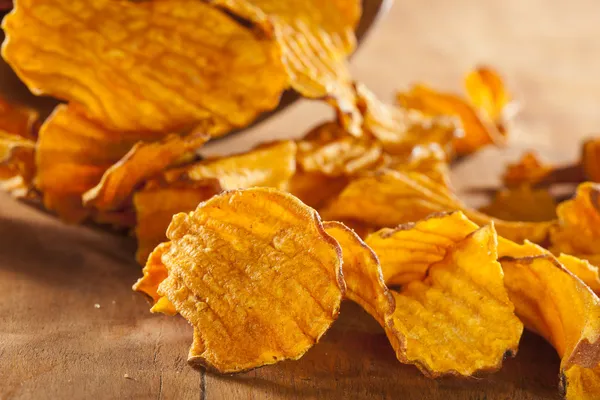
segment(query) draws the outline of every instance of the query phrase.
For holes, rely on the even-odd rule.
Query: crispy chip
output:
[[[94,207],[100,210],[111,210],[118,209],[129,200],[135,188],[145,180],[161,172],[168,167],[195,153],[210,137],[204,134],[194,134],[183,136],[172,134],[157,142],[137,142],[125,156],[106,171],[97,185],[83,194],[84,205]]]
[[[506,189],[497,192],[493,201],[488,205],[480,209],[485,214],[508,221],[550,221],[556,219],[556,208],[557,204],[552,195],[546,189],[534,189],[527,185],[523,185],[514,188]]]
[[[465,79],[465,87],[467,95],[471,103],[496,123],[496,125],[501,133],[505,134],[506,130],[505,123],[508,119],[507,112],[510,108],[511,99],[498,72],[489,67],[479,67],[468,73]]]
[[[26,139],[35,139],[37,136],[39,126],[39,116],[37,111],[28,107],[12,104],[1,98],[0,99],[0,131]]]
[[[185,180],[203,180],[209,178],[214,178],[218,179],[223,190],[242,189],[257,186],[272,187],[280,189],[287,189],[288,182],[295,172],[296,168],[296,155],[297,147],[294,142],[288,140],[260,146],[246,153],[238,154],[199,162],[165,172],[165,179],[170,182]]]
[[[550,249],[554,254],[564,253],[588,260],[595,264],[600,255],[600,185],[593,183],[584,183],[578,186],[575,197],[560,204],[557,209],[558,223],[551,231],[550,238],[551,244]]]
[[[383,103],[364,85],[356,83],[356,88],[359,106],[362,110],[364,119],[363,130],[378,140],[387,152],[397,155],[406,156],[412,152],[415,147],[436,143],[449,155],[453,155],[451,144],[456,134],[456,127],[452,120],[444,117],[428,117],[417,111],[400,109]]]
[[[134,194],[133,202],[137,218],[135,233],[138,243],[136,258],[141,265],[145,264],[148,256],[157,245],[166,240],[166,231],[173,216],[178,213],[193,211],[199,203],[208,199],[222,190],[218,181],[213,179],[205,179],[196,181],[181,181],[170,183],[166,183],[160,180],[154,180],[147,182],[143,188]]]
[[[277,362],[284,359],[296,359],[302,356],[325,332],[337,317],[344,292],[344,284],[341,271],[342,259],[341,251],[335,240],[325,233],[317,213],[292,196],[273,189],[255,188],[242,191],[226,192],[203,203],[194,212],[178,214],[174,217],[167,234],[172,243],[160,259],[168,271],[168,277],[158,286],[158,294],[167,297],[177,311],[194,326],[195,334],[189,357],[190,364],[210,367],[222,372],[237,372]]]
[[[586,180],[600,183],[600,139],[592,139],[584,142],[582,147],[581,164],[584,171],[585,176]]]
[[[280,94],[289,85],[277,46],[270,40],[245,27],[221,11],[201,1],[183,0],[134,2],[130,1],[79,0],[66,3],[58,0],[17,0],[14,9],[4,20],[3,27],[8,38],[3,47],[3,56],[32,91],[39,94],[48,94],[82,105],[89,118],[117,131],[150,131],[175,132],[206,124],[218,126],[214,134],[221,134],[233,127],[246,126],[262,112],[278,105]]]
[[[589,263],[589,261],[580,259],[571,255],[561,254],[556,258],[564,267],[579,278],[593,291],[597,294],[600,294],[600,275],[598,267]]]
[[[62,218],[69,222],[80,222],[91,212],[83,207],[82,195],[99,183],[105,171],[118,161],[141,139],[159,139],[163,134],[115,132],[108,130],[83,116],[74,106],[59,105],[41,127],[36,157],[37,170],[36,185],[43,193],[44,204],[47,209],[56,211]]]
[[[329,122],[321,125],[314,129],[302,140],[298,142],[298,151],[297,160],[303,171],[311,173],[320,172],[328,176],[336,177],[343,175],[353,175],[361,171],[372,168],[378,164],[382,155],[382,148],[377,142],[364,138],[356,138],[348,135],[344,129],[336,122]]]
[[[267,34],[271,34],[278,45],[290,84],[296,91],[308,98],[325,99],[333,103],[340,115],[340,119],[347,131],[356,137],[361,135],[361,115],[357,108],[352,79],[345,60],[355,47],[354,27],[358,21],[361,13],[360,1],[356,0],[323,2],[319,0],[308,0],[300,2],[291,0],[210,0],[214,3],[224,7],[238,15],[262,26]]]
[[[561,385],[568,399],[578,400],[595,399],[600,395],[600,353],[599,349],[600,317],[600,300],[583,282],[570,273],[551,255],[513,258],[505,257],[500,259],[505,276],[504,281],[516,313],[528,329],[538,333],[551,343],[561,358]]]
[[[533,185],[543,181],[553,171],[553,167],[541,161],[534,152],[526,152],[517,163],[511,164],[508,165],[503,175],[503,183],[508,187],[520,186],[524,184]]]
[[[371,246],[381,261],[385,283],[390,284],[402,283],[402,289],[398,292],[392,291],[395,301],[395,310],[386,320],[386,332],[401,362],[414,364],[428,376],[435,377],[447,374],[469,376],[477,372],[499,369],[504,357],[516,353],[523,326],[513,313],[513,307],[504,288],[502,269],[497,261],[496,234],[491,225],[480,229],[459,212],[451,214],[433,217],[418,223],[376,233],[368,237],[366,243]]]
[[[336,222],[324,222],[325,231],[336,240],[342,249],[343,259],[343,273],[346,284],[346,297],[358,304],[376,319],[381,325],[385,327],[385,317],[393,312],[395,308],[394,300],[384,281],[378,259],[374,252],[363,242],[357,234],[343,224]]]
[[[35,173],[35,142],[31,139],[15,134],[8,133],[0,130],[0,181],[16,177],[21,178],[24,183],[30,183]]]
[[[133,286],[133,290],[144,293],[150,297],[155,304],[161,297],[157,292],[159,284],[167,278],[168,272],[161,260],[163,254],[170,249],[171,242],[165,242],[157,245],[150,255],[148,256],[143,269],[143,277],[138,280]]]
[[[552,222],[517,222],[495,219],[466,206],[453,194],[449,188],[421,173],[387,170],[353,180],[321,213],[328,220],[353,219],[378,226],[389,227],[422,219],[433,213],[461,210],[471,219],[479,225],[484,225],[494,222],[499,234],[512,240],[519,242],[528,239],[537,243],[541,243],[547,238]]]
[[[292,194],[297,197],[309,206],[316,209],[320,209],[326,205],[342,192],[349,182],[349,178],[344,176],[336,177],[329,177],[319,172],[309,173],[302,171],[297,171],[291,179],[288,190]]]

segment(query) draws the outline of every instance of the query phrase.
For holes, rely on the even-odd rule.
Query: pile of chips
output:
[[[523,327],[543,335],[561,356],[562,388],[569,399],[591,399],[600,397],[600,278],[600,177],[600,141],[585,142],[579,163],[564,167],[546,165],[531,152],[506,170],[503,187],[491,203],[478,211],[463,203],[454,192],[448,175],[452,161],[490,145],[505,145],[510,130],[511,98],[497,72],[484,66],[466,74],[464,96],[441,92],[421,84],[397,95],[397,105],[383,104],[366,86],[353,80],[345,62],[355,46],[354,28],[361,15],[360,1],[204,0],[151,0],[140,2],[121,0],[18,0],[2,24],[7,37],[1,54],[31,91],[64,100],[44,122],[32,110],[2,101],[0,105],[0,185],[14,196],[38,202],[71,224],[89,221],[135,232],[138,242],[137,260],[144,266],[143,276],[133,287],[153,300],[152,311],[185,317],[195,329],[189,362],[227,374],[300,357],[331,327],[345,298],[357,302],[381,324],[400,362],[413,364],[428,376],[467,376],[499,369],[504,358],[516,354]],[[250,124],[263,112],[275,108],[283,91],[288,89],[332,105],[337,118],[321,123],[299,140],[268,142],[242,154],[202,159],[197,152],[210,139]],[[554,186],[572,184],[568,199],[555,195]]]

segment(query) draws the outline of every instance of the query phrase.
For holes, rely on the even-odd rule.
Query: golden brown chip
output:
[[[479,210],[484,213],[493,217],[509,221],[550,221],[556,219],[556,208],[557,204],[552,195],[546,189],[534,189],[526,184],[518,187],[508,189],[504,189],[496,193],[494,200],[488,205]]]
[[[504,283],[515,308],[516,313],[528,329],[538,333],[551,343],[561,358],[561,385],[566,394],[567,399],[580,400],[595,399],[600,396],[600,299],[581,281],[563,267],[553,256],[544,255],[528,257],[505,257],[500,259],[504,273]]]
[[[34,139],[37,137],[39,121],[39,115],[34,109],[10,103],[1,98],[0,99],[0,130],[8,134],[15,135],[24,139]]]
[[[597,294],[600,294],[600,275],[598,267],[591,264],[588,260],[583,260],[573,256],[565,254],[560,254],[557,259],[564,267],[579,278],[593,291]]]
[[[302,170],[309,173],[320,172],[325,175],[335,177],[343,175],[353,175],[361,171],[372,168],[378,164],[382,155],[382,148],[377,142],[364,138],[357,138],[348,135],[342,127],[336,122],[328,122],[312,130],[303,140],[298,141],[298,150],[297,161]]]
[[[456,125],[452,119],[436,117],[429,117],[417,111],[400,109],[383,103],[364,85],[356,83],[356,89],[359,106],[363,114],[363,130],[378,140],[388,153],[403,156],[408,156],[416,146],[424,146],[434,143],[439,145],[449,156],[454,155],[451,145],[456,133]]]
[[[600,139],[591,139],[584,142],[582,149],[581,162],[582,168],[583,168],[586,180],[600,183]]]
[[[530,185],[534,185],[545,179],[553,171],[553,167],[541,161],[534,152],[526,152],[517,163],[509,164],[506,169],[503,175],[503,183],[508,187],[520,186],[524,184]]]
[[[504,83],[498,72],[489,67],[479,67],[468,73],[465,79],[465,89],[470,102],[495,123],[501,133],[506,134],[505,122],[508,120],[507,111],[511,102],[511,98],[504,85]]]
[[[43,193],[45,207],[58,213],[61,217],[69,222],[79,222],[89,215],[90,211],[84,208],[82,202],[82,195],[99,183],[105,171],[126,154],[134,144],[143,139],[148,140],[159,139],[163,134],[117,132],[111,131],[85,117],[73,106],[59,105],[41,127],[36,155],[37,173],[35,184]]]
[[[277,47],[273,41],[245,27],[221,11],[201,1],[189,0],[154,1],[135,1],[75,0],[67,3],[57,0],[16,0],[14,10],[4,19],[3,26],[7,36],[2,55],[32,91],[39,94],[48,94],[81,105],[89,118],[117,131],[151,131],[174,132],[208,124],[218,127],[213,134],[221,134],[232,127],[246,126],[262,112],[273,108],[278,104],[281,93],[289,84]]]
[[[588,260],[594,264],[600,254],[600,185],[588,182],[578,186],[574,199],[562,202],[557,208],[558,222],[553,228],[550,235],[550,249],[554,254],[564,253]]]
[[[353,219],[377,226],[390,227],[405,223],[417,221],[424,218],[433,213],[461,210],[471,219],[479,225],[484,225],[494,222],[499,234],[512,240],[519,242],[528,239],[539,244],[546,240],[550,228],[553,222],[517,222],[495,219],[466,206],[455,196],[447,186],[431,179],[426,175],[416,172],[403,172],[387,170],[353,180],[321,213],[325,219],[332,220]]]
[[[462,155],[471,153],[488,144],[501,145],[505,143],[506,139],[489,116],[478,110],[466,100],[456,95],[438,92],[424,85],[416,85],[407,93],[398,93],[397,100],[402,107],[419,111],[432,116],[453,116],[459,118],[463,129],[463,135],[455,138],[454,147],[457,154]]]
[[[381,325],[385,327],[385,317],[393,312],[395,308],[393,297],[384,282],[380,265],[376,255],[360,238],[357,234],[343,224],[336,222],[324,222],[325,231],[336,240],[342,249],[343,261],[343,273],[346,284],[346,297],[358,304],[376,319]]]
[[[503,285],[503,272],[497,260],[496,232],[491,225],[480,229],[460,212],[448,215],[438,216],[393,230],[387,230],[370,236],[367,241],[380,259],[386,284],[403,283],[400,292],[392,291],[395,301],[395,311],[386,318],[386,332],[401,362],[414,364],[425,374],[432,377],[449,374],[463,376],[470,376],[479,371],[497,370],[507,354],[516,354],[523,326],[513,313],[513,308]]]
[[[194,134],[183,136],[172,134],[156,142],[138,142],[131,148],[127,154],[105,172],[100,182],[94,187],[83,194],[84,205],[105,211],[118,209],[129,200],[136,187],[145,180],[161,172],[165,169],[179,162],[187,156],[192,155],[210,138],[206,134]]]
[[[326,234],[317,213],[290,195],[273,189],[255,188],[246,190],[226,192],[203,203],[194,212],[176,214],[166,234],[172,242],[160,259],[168,271],[168,277],[158,286],[158,294],[167,297],[177,311],[194,326],[195,335],[189,358],[190,364],[210,367],[222,372],[237,372],[287,359],[298,359],[321,337],[337,317],[344,292],[344,284],[341,271],[342,259],[341,250],[333,238]]]
[[[357,108],[353,82],[345,59],[355,48],[354,28],[360,17],[361,11],[361,2],[357,0],[324,2],[319,0],[296,1],[290,0],[210,0],[214,3],[226,8],[235,14],[261,25],[266,33],[271,35],[278,45],[291,87],[302,95],[309,98],[325,99],[334,104],[340,115],[340,120],[348,132],[356,136],[361,136],[361,115]]]
[[[165,179],[170,182],[185,180],[199,181],[214,178],[218,179],[223,190],[241,189],[258,186],[272,187],[285,190],[296,169],[296,155],[297,147],[294,142],[287,140],[261,146],[246,153],[232,155],[211,160],[207,160],[171,170],[165,173]]]
[[[218,181],[213,179],[194,181],[182,181],[167,183],[157,180],[148,181],[143,188],[135,193],[133,200],[137,221],[135,232],[138,243],[136,258],[141,265],[145,264],[148,256],[157,245],[166,240],[166,231],[174,215],[181,212],[188,212],[193,210],[201,203],[221,191],[221,187]]]
[[[168,272],[161,260],[164,253],[169,250],[171,243],[169,242],[165,242],[157,245],[148,258],[143,269],[143,277],[138,280],[133,286],[133,290],[144,293],[150,297],[155,304],[161,297],[157,292],[159,284],[167,278]]]
[[[13,134],[0,130],[0,181],[16,178],[21,180],[24,186],[30,186],[35,173],[35,141],[16,134]]]
[[[319,172],[309,173],[298,170],[293,176],[290,181],[288,191],[309,206],[318,210],[322,208],[338,195],[349,184],[349,178],[344,176],[336,177],[329,177]]]

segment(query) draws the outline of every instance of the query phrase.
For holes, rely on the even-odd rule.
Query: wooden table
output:
[[[537,399],[557,397],[558,359],[551,347],[532,334],[525,334],[518,357],[507,361],[498,374],[465,380],[447,379],[433,381],[425,378],[413,367],[399,364],[380,328],[359,308],[350,303],[343,306],[341,317],[322,341],[297,362],[287,362],[235,376],[218,376],[193,370],[185,363],[192,330],[182,319],[149,314],[146,300],[129,289],[141,272],[133,259],[134,241],[87,228],[66,226],[50,217],[0,196],[0,399],[147,399],[327,398],[362,399],[396,398],[407,399]],[[352,68],[356,76],[384,98],[391,98],[393,91],[419,79],[438,87],[459,90],[462,76],[470,66],[482,62],[497,66],[504,74],[524,108],[509,149],[487,149],[454,168],[454,184],[459,188],[494,184],[506,161],[515,159],[526,148],[534,147],[549,160],[564,161],[576,158],[580,139],[600,126],[600,3],[596,0],[504,0],[428,0],[420,2],[397,0],[397,4],[354,59]],[[296,136],[332,113],[320,103],[303,102],[253,131],[226,139],[211,148],[212,153],[242,150],[265,138]]]

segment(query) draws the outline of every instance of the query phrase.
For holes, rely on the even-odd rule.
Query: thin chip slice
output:
[[[484,213],[493,217],[509,221],[550,221],[556,219],[556,208],[557,204],[553,196],[545,189],[534,189],[526,184],[515,188],[507,189],[502,190],[496,193],[494,200],[488,205],[479,210]]]
[[[172,134],[156,142],[139,142],[132,147],[130,151],[104,173],[100,182],[94,187],[83,194],[84,205],[105,211],[119,209],[131,198],[132,193],[140,183],[195,153],[210,137],[204,134],[194,134],[183,136]]]
[[[4,19],[3,26],[8,39],[4,43],[2,55],[34,93],[51,95],[81,105],[88,117],[112,130],[131,131],[177,132],[208,124],[217,127],[213,133],[219,135],[234,127],[244,127],[262,112],[273,108],[278,104],[281,92],[289,85],[276,43],[244,26],[233,18],[205,2],[192,0],[150,1],[135,1],[75,0],[67,3],[57,0],[16,0],[14,10]]]
[[[401,224],[420,220],[434,213],[461,210],[472,220],[481,226],[494,222],[499,234],[514,241],[521,242],[526,239],[539,243],[545,242],[553,222],[517,222],[495,219],[466,206],[444,184],[434,181],[424,174],[416,172],[402,172],[390,170],[387,170],[353,180],[321,213],[325,219],[333,220],[354,219],[378,226],[391,227]]]
[[[541,161],[534,152],[526,152],[517,163],[509,164],[508,165],[503,175],[503,182],[505,186],[510,187],[520,186],[524,184],[529,185],[534,185],[542,181],[552,173],[553,167]]]
[[[302,140],[298,142],[298,152],[297,161],[303,171],[311,173],[318,172],[334,177],[345,175],[350,176],[362,171],[372,168],[378,164],[382,156],[382,148],[377,142],[363,138],[356,138],[348,135],[342,127],[336,122],[325,123],[314,129]]]
[[[199,181],[214,178],[218,179],[223,190],[231,190],[248,188],[256,186],[272,187],[280,189],[286,189],[289,181],[296,171],[296,155],[297,147],[294,142],[287,140],[259,146],[248,152],[195,163],[168,171],[164,175],[167,182],[175,182],[183,180]]]
[[[345,176],[335,177],[331,177],[319,172],[309,173],[299,170],[293,176],[290,181],[288,191],[309,206],[318,210],[324,207],[337,196],[339,195],[349,182],[349,178]]]
[[[470,376],[480,371],[491,371],[499,368],[505,356],[516,354],[523,326],[516,316],[503,284],[503,272],[497,260],[497,244],[495,231],[491,225],[479,229],[459,212],[448,215],[435,217],[391,232],[387,231],[370,236],[366,241],[380,258],[385,280],[387,275],[394,281],[404,283],[400,291],[392,291],[395,301],[395,310],[386,320],[386,332],[400,362],[415,364],[426,376],[435,377],[443,375]],[[420,263],[423,267],[415,269],[414,262]],[[398,252],[391,257],[395,246]],[[385,265],[390,260],[394,265]]]
[[[333,104],[338,111],[341,122],[349,133],[356,136],[361,136],[361,116],[356,104],[356,98],[353,86],[353,81],[346,62],[347,56],[354,50],[356,39],[353,30],[361,15],[361,2],[357,0],[324,2],[317,0],[309,0],[300,2],[291,0],[210,0],[238,15],[262,26],[266,34],[272,35],[279,48],[291,87],[299,93],[308,98],[325,99]]]
[[[342,254],[337,242],[325,232],[317,213],[290,195],[273,189],[255,188],[246,190],[226,192],[203,203],[194,212],[176,214],[166,234],[172,243],[161,259],[169,275],[158,287],[158,294],[167,297],[178,313],[193,325],[196,332],[189,358],[191,365],[209,367],[224,373],[237,372],[277,362],[284,359],[296,359],[302,356],[325,332],[337,317],[345,287],[341,272]]]
[[[0,130],[0,181],[15,177],[20,177],[26,182],[31,182],[35,173],[35,164],[34,160],[35,154],[35,141],[16,134],[13,134]]]
[[[168,272],[161,260],[164,253],[170,249],[170,242],[165,242],[159,244],[152,252],[148,258],[143,269],[143,275],[133,286],[133,290],[144,293],[150,297],[155,304],[161,297],[157,292],[159,284],[167,278]]]
[[[85,117],[73,106],[59,105],[41,127],[36,156],[37,174],[35,184],[43,193],[44,204],[47,209],[55,211],[66,221],[76,223],[88,217],[91,211],[83,207],[82,195],[99,183],[105,171],[124,156],[134,144],[143,139],[148,140],[158,139],[164,135],[140,132],[117,132],[111,131]]]
[[[133,202],[137,220],[135,232],[138,243],[136,258],[141,265],[145,264],[149,255],[156,246],[162,242],[166,241],[166,231],[174,214],[192,211],[203,201],[208,199],[222,190],[218,181],[213,179],[207,179],[196,181],[181,181],[169,183],[156,179],[146,183],[144,187],[134,194]]]
[[[39,127],[39,116],[38,112],[31,108],[11,103],[1,98],[0,99],[0,130],[8,134],[15,135],[24,139],[36,139]]]
[[[588,260],[594,264],[600,257],[600,184],[587,182],[579,185],[574,198],[563,202],[557,207],[558,222],[551,231],[550,240],[551,244],[550,249],[554,254],[564,253]]]
[[[514,107],[510,107],[511,103],[511,98],[499,73],[492,68],[484,66],[470,71],[465,78],[465,89],[470,102],[493,121],[494,121],[500,132],[506,135],[506,123],[511,117],[508,113],[514,110]]]
[[[343,273],[347,288],[346,297],[358,304],[376,319],[381,325],[385,327],[385,318],[393,312],[395,308],[393,297],[385,284],[377,255],[363,242],[357,234],[340,222],[325,222],[324,226],[327,233],[335,239],[341,247],[343,256]]]
[[[432,116],[453,116],[460,119],[464,134],[455,138],[454,147],[457,154],[462,155],[471,153],[488,144],[501,145],[505,144],[506,139],[489,116],[476,108],[466,100],[456,95],[436,91],[424,85],[415,85],[410,91],[397,93],[397,101],[403,108],[417,110]]]
[[[594,182],[600,183],[600,139],[591,139],[584,142],[582,147],[581,164],[584,171],[585,176],[586,180]]]
[[[600,395],[600,299],[581,281],[568,271],[553,256],[514,257],[505,257],[500,259],[504,273],[504,283],[515,308],[516,313],[528,329],[538,333],[551,343],[561,358],[561,386],[568,400],[586,400],[597,399]]]

